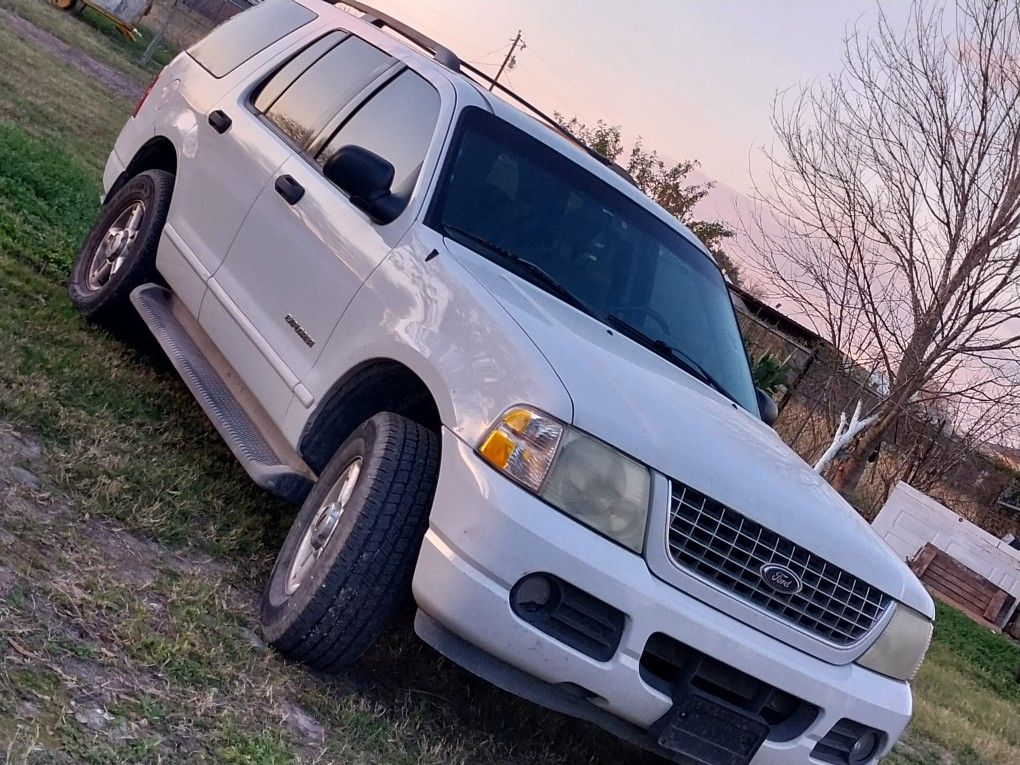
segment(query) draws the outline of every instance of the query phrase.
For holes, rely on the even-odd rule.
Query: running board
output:
[[[131,301],[208,417],[246,471],[257,485],[290,502],[301,503],[310,491],[316,477],[287,442],[187,310],[180,305],[169,290],[155,283],[138,286],[131,294]]]

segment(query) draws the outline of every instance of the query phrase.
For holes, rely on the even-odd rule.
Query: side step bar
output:
[[[131,301],[190,390],[240,463],[257,485],[290,502],[299,503],[307,496],[315,480],[314,474],[288,444],[209,340],[192,316],[178,304],[170,291],[156,283],[138,286],[131,294]]]

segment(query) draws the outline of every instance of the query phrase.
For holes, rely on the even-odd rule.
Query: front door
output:
[[[275,373],[293,390],[307,407],[313,403],[298,383],[308,374],[339,319],[361,285],[405,232],[409,223],[403,215],[387,226],[376,225],[321,173],[322,164],[341,146],[358,145],[377,153],[395,166],[393,190],[407,204],[436,128],[440,100],[437,91],[410,69],[389,69],[373,83],[374,92],[366,99],[345,104],[331,122],[341,126],[320,131],[318,139],[305,137],[307,148],[284,163],[261,190],[220,268],[214,275],[208,297],[228,301],[243,318],[237,325],[248,332]],[[282,414],[272,384],[250,386],[271,414]],[[250,358],[231,359],[230,346],[243,356],[243,345],[218,344],[236,368],[252,363]],[[202,320],[216,322],[218,311],[203,304]],[[349,38],[340,47],[354,41],[367,46],[357,38]]]

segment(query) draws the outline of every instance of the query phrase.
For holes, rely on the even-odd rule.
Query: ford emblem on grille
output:
[[[802,583],[795,573],[787,567],[779,564],[765,564],[760,569],[760,574],[765,583],[775,591],[785,594],[794,594],[798,592],[802,589]]]

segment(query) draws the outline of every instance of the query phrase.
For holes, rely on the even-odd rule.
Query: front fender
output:
[[[292,402],[283,427],[287,439],[296,444],[307,421],[338,380],[366,361],[389,358],[408,367],[424,381],[434,397],[443,424],[469,443],[477,441],[497,416],[514,403],[529,403],[568,423],[572,420],[573,404],[559,377],[531,339],[498,302],[447,252],[441,236],[418,224],[400,246],[394,249],[370,276],[350,304],[304,384],[316,400],[309,409]],[[439,254],[425,260],[433,250]]]

